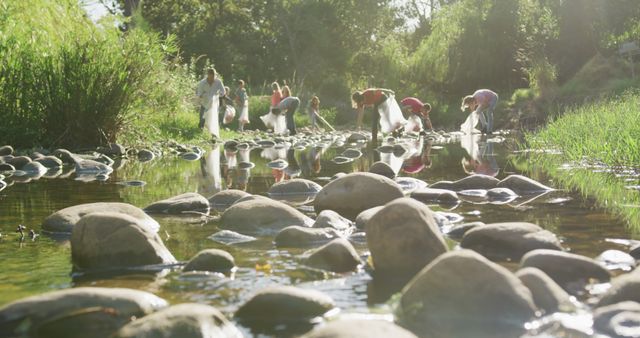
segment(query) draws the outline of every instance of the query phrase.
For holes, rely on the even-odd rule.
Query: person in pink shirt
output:
[[[433,129],[430,119],[429,114],[431,110],[431,105],[428,103],[423,103],[418,99],[414,97],[408,97],[401,100],[400,104],[404,113],[409,113],[413,116],[414,115],[421,119],[424,124],[424,128],[431,130]],[[414,131],[418,132],[423,130],[420,127],[419,130],[405,130],[408,131]]]
[[[488,89],[481,89],[476,91],[473,95],[468,95],[463,98],[461,108],[463,112],[469,109],[475,113],[478,114],[481,125],[483,129],[486,133],[493,133],[493,113],[498,101],[498,95],[494,92]]]
[[[283,97],[283,95],[279,85],[277,82],[273,82],[275,83],[272,83],[272,90],[273,90],[271,98],[271,108],[277,107]]]

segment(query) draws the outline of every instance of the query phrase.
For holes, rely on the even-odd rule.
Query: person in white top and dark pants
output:
[[[206,117],[206,113],[213,111],[214,114],[217,114],[218,108],[218,97],[225,96],[225,89],[222,81],[216,77],[216,70],[210,67],[207,71],[207,77],[201,80],[197,85],[196,94],[200,105],[199,114],[200,119],[199,122],[199,128],[205,127]],[[213,130],[214,128],[209,127],[210,131],[214,134]],[[213,116],[215,121],[217,121],[217,116]],[[215,105],[215,109],[211,109],[213,105]],[[218,129],[216,125],[216,130]]]

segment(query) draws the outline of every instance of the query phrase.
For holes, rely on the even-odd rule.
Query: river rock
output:
[[[8,185],[6,182],[2,181],[2,179],[0,179],[0,191],[4,190]]]
[[[337,213],[331,210],[322,210],[318,215],[313,226],[315,228],[325,228],[330,227],[341,231],[345,231],[353,225],[353,222],[341,216]]]
[[[53,155],[59,158],[66,164],[74,164],[76,163],[77,155],[73,154],[69,151],[65,149],[58,149],[54,150]]]
[[[356,159],[360,158],[362,156],[362,152],[360,150],[352,148],[348,148],[350,149],[347,149],[341,153],[341,156],[349,158]]]
[[[603,333],[613,338],[628,338],[640,336],[640,303],[630,301],[626,301],[606,306],[599,308],[594,311],[594,322],[593,326],[596,331]]]
[[[378,206],[363,211],[356,216],[355,224],[357,229],[365,229],[367,223],[375,213],[382,209],[385,206]]]
[[[426,188],[428,186],[427,183],[419,179],[411,177],[397,177],[393,180],[399,185],[403,192],[408,193],[410,193],[418,189]]]
[[[380,161],[379,161],[372,164],[369,169],[369,172],[372,173],[380,175],[393,179],[396,175],[396,174],[393,170],[387,163]]]
[[[242,333],[230,322],[229,322],[221,312],[215,308],[207,305],[192,303],[186,303],[172,306],[132,322],[123,327],[116,333],[115,338],[170,338],[174,337],[187,338],[239,338],[243,337]]]
[[[492,260],[520,260],[525,253],[536,249],[562,250],[561,243],[553,233],[543,229],[537,225],[531,223],[519,222],[507,222],[489,224],[466,232],[461,242],[461,246],[475,251]]]
[[[487,190],[492,189],[497,187],[499,180],[491,176],[479,174],[473,174],[475,175],[468,176],[454,182],[453,183],[453,190],[457,191],[464,190]]]
[[[456,240],[461,240],[465,234],[467,232],[478,227],[484,226],[486,224],[482,222],[472,222],[468,223],[458,224],[451,227],[446,233],[448,237],[453,239]]]
[[[138,160],[142,162],[147,162],[153,160],[156,156],[153,152],[147,149],[140,149],[142,150],[138,151],[137,156]]]
[[[611,282],[611,287],[605,292],[597,303],[597,307],[609,305],[625,301],[632,301],[640,303],[640,271],[633,271],[633,272],[616,277]]]
[[[321,269],[337,272],[343,272],[354,271],[361,262],[359,257],[354,247],[348,240],[342,238],[338,238],[313,251],[305,262],[310,266]]]
[[[429,185],[429,188],[433,189],[437,189],[448,190],[452,191],[455,189],[453,181],[439,181]]]
[[[401,327],[387,321],[379,320],[345,319],[333,321],[323,326],[317,327],[300,338],[391,338],[417,338],[415,335]]]
[[[123,146],[119,144],[115,143],[111,143],[106,146],[100,147],[98,148],[98,152],[109,156],[113,156],[120,157],[126,155],[126,148]]]
[[[286,160],[282,159],[277,159],[268,163],[267,162],[267,166],[272,169],[281,170],[283,170],[289,166],[288,162]]]
[[[566,290],[571,293],[576,292],[581,290],[582,285],[586,283],[591,279],[595,279],[604,282],[610,281],[610,276],[608,271],[594,260],[585,256],[554,250],[540,249],[529,252],[523,256],[520,265],[522,267],[534,267],[543,271],[557,283]],[[580,290],[575,290],[576,285]]]
[[[235,266],[235,262],[233,256],[229,253],[223,250],[215,249],[207,249],[199,252],[184,266],[183,271],[199,271],[222,272],[230,272]]]
[[[0,336],[7,337],[48,337],[83,338],[88,336],[102,338],[106,338],[130,321],[132,317],[142,317],[168,306],[166,301],[148,292],[121,288],[80,287],[49,292],[25,298],[6,305],[0,308]]]
[[[158,235],[136,219],[128,215],[112,212],[92,213],[81,218],[73,228],[71,236],[71,247],[72,259],[75,267],[81,270],[104,269],[141,266],[155,264],[171,264],[177,261],[164,245]]]
[[[227,230],[220,230],[207,238],[226,245],[229,245],[248,242],[257,240],[256,238],[251,236],[243,235],[239,233],[233,231]]]
[[[241,198],[235,201],[232,205],[235,204],[237,204],[248,201],[261,200],[269,201],[273,201],[273,199],[260,195],[249,195],[247,196],[241,197]]]
[[[185,193],[183,194],[153,203],[144,208],[145,212],[151,213],[155,213],[178,214],[191,212],[208,213],[210,208],[209,201],[201,195],[197,193]]]
[[[403,197],[402,191],[394,181],[388,178],[378,175],[370,173],[351,173],[330,182],[319,192],[314,201],[314,208],[317,213],[327,209],[332,210],[349,219],[354,219],[361,212],[367,209],[384,204],[397,198]]]
[[[505,268],[498,265],[471,250],[458,250],[441,255],[427,266],[403,289],[398,309],[396,313],[401,325],[421,337],[519,337],[523,332],[525,323],[535,316],[535,307],[530,291],[521,281]]]
[[[132,205],[124,203],[103,202],[95,203],[82,204],[66,208],[53,213],[46,218],[42,224],[42,229],[46,231],[57,233],[70,233],[78,221],[85,215],[98,212],[115,212],[133,217],[137,220],[137,223],[146,227],[152,232],[157,232],[160,226],[157,221],[150,217],[142,210]]]
[[[38,177],[44,175],[47,171],[48,169],[40,163],[38,162],[29,162],[22,167],[22,171],[26,172],[28,177],[29,176],[36,176]]]
[[[221,221],[221,227],[239,232],[244,234],[271,233],[292,225],[311,227],[314,221],[294,208],[281,202],[276,201],[266,198],[258,198],[256,199],[235,203],[222,214]]]
[[[268,193],[271,196],[293,195],[310,194],[316,194],[323,188],[318,184],[309,180],[296,178],[274,184],[269,190]]]
[[[519,197],[513,190],[506,188],[494,188],[487,191],[487,196],[490,200],[495,201],[502,201],[511,200],[516,198]]]
[[[108,174],[112,172],[113,168],[107,164],[100,162],[92,160],[83,159],[77,158],[75,164],[75,170],[76,174],[93,174],[91,175],[100,174]]]
[[[389,203],[373,215],[366,225],[367,242],[370,250],[376,277],[378,276],[386,278],[391,277],[399,281],[408,280],[434,259],[448,250],[443,237],[437,226],[432,212],[427,206],[409,198],[400,198]]]
[[[629,271],[633,270],[636,265],[635,259],[630,255],[622,251],[618,250],[606,250],[596,257],[595,260],[599,262],[603,265],[610,270],[618,270]]]
[[[242,190],[231,189],[227,189],[219,192],[208,198],[209,204],[211,208],[217,211],[223,211],[230,206],[240,199],[246,196],[252,195]]]
[[[13,147],[9,145],[5,145],[0,147],[0,156],[3,156],[12,155],[14,151]]]
[[[0,172],[8,172],[17,170],[15,168],[15,167],[10,164],[6,163],[0,163]]]
[[[289,286],[275,286],[263,289],[258,292],[238,309],[234,317],[246,324],[259,323],[274,325],[285,323],[307,322],[316,317],[321,316],[330,310],[334,308],[334,302],[329,296],[319,291]]]
[[[354,133],[353,133],[348,137],[347,142],[351,143],[364,142],[368,141],[368,137],[365,134],[356,132]]]
[[[63,162],[58,158],[54,156],[45,156],[35,160],[35,162],[37,162],[41,164],[48,169],[56,168],[60,168],[63,166]]]
[[[18,170],[22,170],[25,165],[33,161],[29,157],[25,156],[16,156],[5,162],[9,164],[10,164]]]
[[[640,244],[637,244],[631,248],[629,252],[629,256],[630,255],[637,260],[640,260]],[[2,171],[1,168],[0,171]]]
[[[457,193],[453,191],[449,190],[441,189],[430,188],[424,188],[413,191],[410,195],[410,197],[419,201],[427,204],[431,203],[454,204],[458,204],[459,200]]]
[[[530,178],[524,176],[518,175],[510,175],[498,183],[497,187],[510,189],[519,195],[523,195],[539,193],[553,190],[555,190],[542,184]]]
[[[274,240],[277,247],[300,248],[324,244],[334,239],[342,237],[341,233],[333,228],[312,228],[301,226],[289,226],[279,231]]]
[[[565,291],[547,275],[542,271],[536,268],[528,267],[517,271],[516,275],[527,288],[531,291],[534,302],[540,309],[544,310],[547,315],[558,311],[569,311],[574,309],[570,299],[571,296]]]

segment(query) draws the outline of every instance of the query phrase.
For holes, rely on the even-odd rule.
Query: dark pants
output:
[[[379,108],[380,105],[385,102],[388,98],[384,93],[380,101],[375,104],[374,105],[372,114],[372,141],[377,144],[377,139],[379,123],[380,119]]]
[[[289,107],[286,111],[286,126],[290,133],[290,135],[294,135],[297,133],[295,125],[294,116],[295,113],[300,104],[299,100],[297,101],[293,101]]]
[[[204,114],[205,112],[205,108],[202,106],[200,106],[199,115],[199,127],[200,129],[204,128],[205,122]]]

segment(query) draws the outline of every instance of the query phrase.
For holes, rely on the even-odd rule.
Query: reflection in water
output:
[[[498,175],[499,171],[499,167],[496,160],[496,155],[493,149],[494,143],[482,140],[482,135],[478,134],[472,134],[470,135],[463,135],[460,139],[460,144],[463,149],[465,149],[470,158],[463,157],[461,161],[462,167],[465,173],[469,175],[476,174],[481,174],[494,177]]]
[[[220,159],[220,146],[216,146],[208,152],[205,156],[200,159],[201,172],[204,180],[198,192],[202,195],[208,197],[222,190],[221,170]]]

